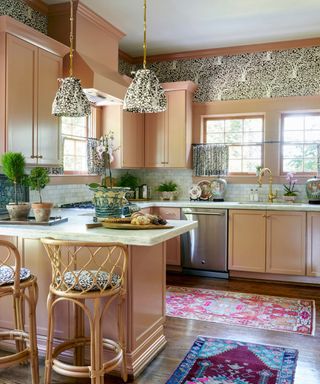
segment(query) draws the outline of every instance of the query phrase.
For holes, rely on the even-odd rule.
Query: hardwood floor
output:
[[[238,280],[223,280],[197,277],[174,275],[168,275],[167,284],[225,290],[290,297],[314,299],[316,303],[317,313],[316,336],[305,336],[288,333],[227,325],[194,320],[187,320],[175,318],[167,318],[166,328],[167,346],[149,366],[133,383],[138,384],[165,384],[176,367],[183,358],[198,335],[209,335],[214,337],[225,338],[258,343],[286,346],[298,349],[299,353],[295,384],[320,384],[320,287],[289,285],[272,282],[261,282]],[[9,369],[0,370],[0,384],[27,384],[31,383],[29,368],[20,366]],[[75,380],[54,374],[53,384],[89,383],[89,380]],[[116,384],[123,383],[119,378],[106,376],[105,383]],[[41,361],[41,377],[43,377],[43,361]]]

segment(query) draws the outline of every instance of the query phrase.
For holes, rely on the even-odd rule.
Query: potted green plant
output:
[[[117,183],[117,186],[120,187],[126,187],[130,188],[130,192],[129,190],[126,194],[127,199],[128,198],[134,198],[135,190],[139,185],[139,178],[133,175],[128,172],[127,172],[123,175],[122,175]]]
[[[283,184],[285,193],[284,191],[283,199],[288,202],[294,202],[298,193],[295,189],[295,186],[297,182],[297,179],[294,179],[294,174],[290,172],[288,172],[286,178],[287,182],[288,180],[288,185]]]
[[[6,209],[7,209],[11,220],[21,221],[23,220],[27,220],[31,207],[30,203],[24,202],[19,201],[19,190],[21,190],[22,185],[28,185],[28,178],[25,174],[25,159],[22,153],[16,152],[6,152],[1,158],[1,163],[3,172],[7,177],[14,185],[14,193],[15,199],[14,203],[10,203],[6,205]]]
[[[39,202],[32,203],[32,208],[37,222],[48,222],[50,218],[51,212],[52,206],[53,208],[53,203],[49,202],[43,202],[41,192],[49,182],[50,180],[47,169],[40,167],[36,167],[31,170],[29,177],[29,184],[31,190],[36,190],[39,194]]]
[[[157,189],[157,191],[161,192],[161,199],[164,200],[174,200],[177,194],[177,185],[176,183],[172,181],[168,181],[160,184]]]

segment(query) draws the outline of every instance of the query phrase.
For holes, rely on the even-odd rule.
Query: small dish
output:
[[[208,200],[212,197],[211,182],[207,180],[202,180],[204,181],[200,181],[197,185],[201,188],[201,194],[199,198],[201,199],[199,200]]]
[[[199,199],[202,193],[202,190],[200,186],[196,184],[194,184],[190,187],[189,192],[189,196],[191,200],[195,200]]]

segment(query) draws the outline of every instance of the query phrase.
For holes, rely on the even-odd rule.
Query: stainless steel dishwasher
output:
[[[198,221],[198,227],[182,235],[181,240],[182,264],[183,272],[191,274],[214,277],[228,278],[227,259],[227,210],[222,209],[200,208],[183,208],[181,211],[181,219]]]

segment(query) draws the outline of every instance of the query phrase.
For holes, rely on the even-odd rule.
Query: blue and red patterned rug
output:
[[[238,341],[199,336],[196,340],[186,356],[180,364],[166,384],[293,384],[298,353],[296,349],[258,344],[248,343]]]

